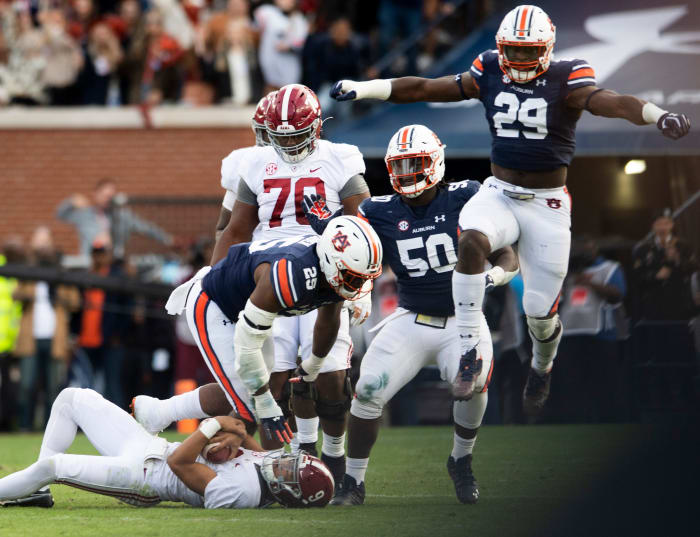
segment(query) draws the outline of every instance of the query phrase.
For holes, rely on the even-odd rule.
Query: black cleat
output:
[[[308,443],[300,443],[299,445],[299,449],[300,451],[304,451],[310,455],[314,457],[318,457],[317,452],[316,442],[310,442]]]
[[[473,455],[469,454],[456,460],[450,455],[447,462],[447,467],[448,473],[454,483],[456,494],[459,501],[465,504],[473,504],[477,503],[479,496],[479,492],[478,485],[472,471],[471,464]]]
[[[551,381],[551,372],[542,375],[532,368],[530,368],[523,395],[523,411],[527,416],[534,417],[538,416],[542,411],[549,396]]]
[[[476,381],[483,367],[483,361],[476,348],[476,346],[462,355],[459,365],[459,369],[456,377],[452,383],[452,393],[455,400],[462,401],[466,401],[472,398],[474,392]]]
[[[346,460],[345,456],[337,457],[333,457],[322,453],[321,460],[328,468],[333,476],[336,490],[337,492],[345,474],[346,466]]]
[[[329,505],[345,506],[364,505],[365,493],[364,481],[358,485],[355,479],[346,473],[342,479],[335,495]]]
[[[13,500],[0,501],[0,505],[3,507],[30,507],[51,508],[54,504],[53,498],[49,490],[44,491],[37,491],[26,497]]]

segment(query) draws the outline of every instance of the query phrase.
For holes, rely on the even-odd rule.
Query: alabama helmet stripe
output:
[[[286,123],[288,120],[288,110],[289,102],[291,95],[293,91],[293,87],[282,88],[283,94],[281,114],[281,120]]]

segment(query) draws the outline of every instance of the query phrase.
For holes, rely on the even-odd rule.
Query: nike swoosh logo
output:
[[[311,169],[310,172],[311,173],[313,173],[320,169],[322,167],[319,167],[315,169]]]

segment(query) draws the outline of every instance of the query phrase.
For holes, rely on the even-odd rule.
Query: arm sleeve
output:
[[[367,192],[369,192],[369,188],[363,176],[358,174],[351,177],[344,185],[339,192],[339,197],[341,201],[351,196]]]
[[[233,206],[237,197],[235,193],[229,190],[227,190],[224,197],[222,202],[222,206],[229,211],[232,211]]]
[[[240,181],[239,186],[238,184],[237,200],[249,205],[258,206],[257,197],[245,181]]]

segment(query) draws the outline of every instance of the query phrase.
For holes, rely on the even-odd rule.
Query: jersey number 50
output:
[[[430,268],[436,272],[440,273],[452,270],[457,261],[453,239],[446,233],[437,233],[429,236],[424,244],[423,237],[416,237],[408,239],[397,240],[396,242],[401,261],[408,271],[410,277],[421,277],[425,275]],[[409,251],[425,247],[427,261],[420,257],[410,258]],[[441,246],[444,250],[448,265],[442,265],[437,251],[437,246]]]
[[[505,112],[494,113],[493,120],[497,136],[501,137],[518,138],[521,131],[526,139],[544,139],[548,133],[546,122],[547,118],[547,101],[542,98],[527,98],[521,103],[515,94],[508,92],[501,92],[495,98],[494,105],[500,107],[507,107]],[[503,124],[513,124],[516,120],[526,127],[535,128],[537,131],[503,128]],[[530,115],[534,109],[536,115]]]
[[[291,190],[292,178],[270,178],[264,180],[263,184],[264,188],[264,192],[268,193],[273,189],[280,189],[279,194],[269,221],[269,228],[278,227],[282,225],[282,213],[284,209]],[[294,204],[296,220],[301,225],[309,225],[308,221],[304,214],[302,203],[305,188],[315,188],[317,194],[325,198],[325,186],[322,180],[317,177],[305,177],[296,180],[294,186]]]

